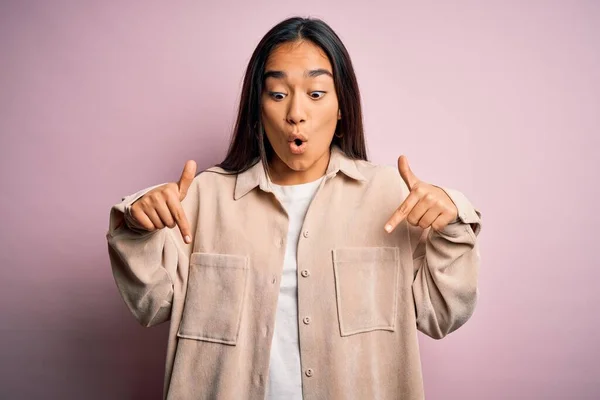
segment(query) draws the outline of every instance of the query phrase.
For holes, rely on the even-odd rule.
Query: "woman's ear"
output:
[[[341,119],[341,111],[342,110],[338,109],[338,119]]]

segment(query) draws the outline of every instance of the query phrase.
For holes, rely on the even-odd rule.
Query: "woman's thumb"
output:
[[[197,167],[195,160],[188,160],[185,165],[181,176],[178,182],[179,192],[180,193],[179,200],[182,201],[186,197],[188,189],[192,182],[195,176]]]

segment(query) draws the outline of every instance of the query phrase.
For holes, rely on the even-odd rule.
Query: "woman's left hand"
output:
[[[416,177],[410,168],[406,156],[401,155],[398,160],[398,165],[399,173],[410,190],[409,194],[385,225],[385,229],[388,233],[393,231],[405,217],[410,225],[419,226],[424,229],[430,227],[436,231],[440,231],[457,218],[458,214],[457,207],[445,191],[438,187],[420,180]]]

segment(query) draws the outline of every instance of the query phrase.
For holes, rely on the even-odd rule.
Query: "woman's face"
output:
[[[266,135],[275,153],[270,163],[273,182],[281,184],[296,184],[314,181],[324,174],[329,162],[330,146],[339,116],[338,109],[338,101],[333,81],[331,64],[321,48],[309,41],[287,42],[275,48],[268,57],[265,69],[265,79],[262,96],[262,120]]]

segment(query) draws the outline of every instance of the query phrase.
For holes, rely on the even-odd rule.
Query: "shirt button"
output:
[[[307,316],[308,317],[304,317],[303,319],[303,323],[307,325],[310,324],[311,320],[311,318]]]
[[[311,377],[313,374],[313,370],[310,368],[309,368],[305,371],[305,375],[309,377]]]
[[[274,277],[273,275],[271,282],[273,284],[275,284],[277,280],[275,275]]]
[[[310,274],[308,270],[302,270],[301,272],[301,276],[304,277],[308,277]]]
[[[303,232],[303,236],[306,238],[308,238],[309,234],[308,230],[306,230]]]

